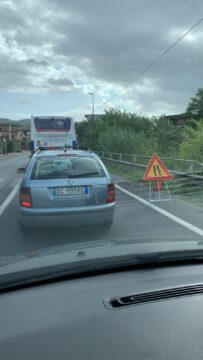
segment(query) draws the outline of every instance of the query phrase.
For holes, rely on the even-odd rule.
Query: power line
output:
[[[168,53],[180,42],[196,27],[203,21],[203,18],[202,18],[199,20],[190,28],[168,48],[159,56],[142,71],[132,80],[127,84],[118,92],[109,99],[108,101],[110,101],[116,97],[122,92],[129,87],[136,81],[144,74],[154,65],[159,61]]]

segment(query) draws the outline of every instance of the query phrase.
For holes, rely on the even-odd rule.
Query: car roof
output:
[[[90,151],[78,150],[71,150],[67,149],[66,153],[64,150],[41,150],[34,155],[37,157],[44,157],[42,156],[50,157],[60,155],[66,155],[64,154],[70,155],[87,156],[91,156],[93,157],[97,155]]]

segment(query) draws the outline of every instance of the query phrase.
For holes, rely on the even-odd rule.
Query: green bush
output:
[[[109,129],[101,133],[98,140],[100,149],[105,151],[107,149],[111,152],[121,153],[126,154],[135,154],[148,155],[155,151],[156,149],[152,139],[148,138],[142,134],[138,134],[130,128],[124,129],[120,127],[110,127]]]
[[[14,139],[12,140],[8,140],[7,145],[7,149],[8,153],[20,151],[21,149],[21,145],[19,140]]]
[[[190,159],[198,161],[203,162],[203,122],[201,121],[198,125],[197,131],[192,128],[188,128],[190,127],[185,128],[183,141],[180,145],[180,157],[187,159]]]
[[[27,139],[23,139],[21,142],[21,150],[29,150],[30,146],[29,148],[30,144],[29,146],[29,141]]]
[[[4,140],[0,139],[0,154],[3,154],[3,141]]]

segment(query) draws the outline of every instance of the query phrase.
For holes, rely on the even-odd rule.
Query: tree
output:
[[[151,144],[151,139],[153,131],[154,126],[153,119],[152,120],[147,117],[144,117],[137,114],[131,113],[123,112],[117,109],[112,108],[99,118],[95,120],[94,132],[93,132],[91,119],[76,123],[76,130],[78,138],[79,144],[82,145],[84,144],[95,150],[111,149],[111,151],[118,151],[118,141],[120,135],[120,147],[123,148],[123,140],[125,137],[125,149],[131,152],[132,148],[128,144],[128,136],[130,139],[132,138],[130,134],[134,134],[135,138],[134,141],[137,145],[139,136],[140,136],[140,142],[145,143]],[[115,149],[111,146],[107,145],[107,138],[109,139],[108,134],[111,134],[109,138],[115,133],[114,139],[115,141]],[[104,142],[104,133],[106,137],[106,139]],[[147,138],[149,140],[146,142]]]
[[[179,150],[179,147],[183,137],[183,128],[180,126],[175,126],[166,122],[166,119],[162,116],[159,118],[154,120],[154,130],[153,137],[157,148],[157,152],[161,155],[168,156],[173,157],[171,156],[176,156]]]
[[[195,96],[196,97],[191,98],[190,102],[189,103],[187,108],[186,113],[190,119],[203,119],[203,88],[199,88]]]
[[[143,134],[149,137],[152,133],[153,127],[153,122],[149,117],[145,117],[135,113],[128,113],[125,111],[122,112],[121,110],[111,108],[110,110],[106,111],[105,110],[105,114],[102,119],[106,126],[111,126],[109,127],[115,126],[123,129],[130,128],[136,132],[136,133]]]
[[[123,112],[117,109],[112,108],[95,121],[95,127],[93,133],[91,119],[80,122],[76,124],[76,128],[79,144],[88,146],[92,149],[97,150],[126,153],[130,154],[149,155],[156,151],[159,155],[166,156],[175,157],[179,152],[180,145],[183,139],[183,127],[169,124],[164,117],[157,118],[144,116],[134,113]],[[198,131],[199,129],[199,121],[191,119],[190,122],[190,127]]]

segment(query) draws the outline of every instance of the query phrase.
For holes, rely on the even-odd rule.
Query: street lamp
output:
[[[94,117],[94,93],[90,92],[91,93],[87,93],[92,96],[92,122],[93,136],[94,134],[94,124],[95,126],[94,122],[95,118]]]

